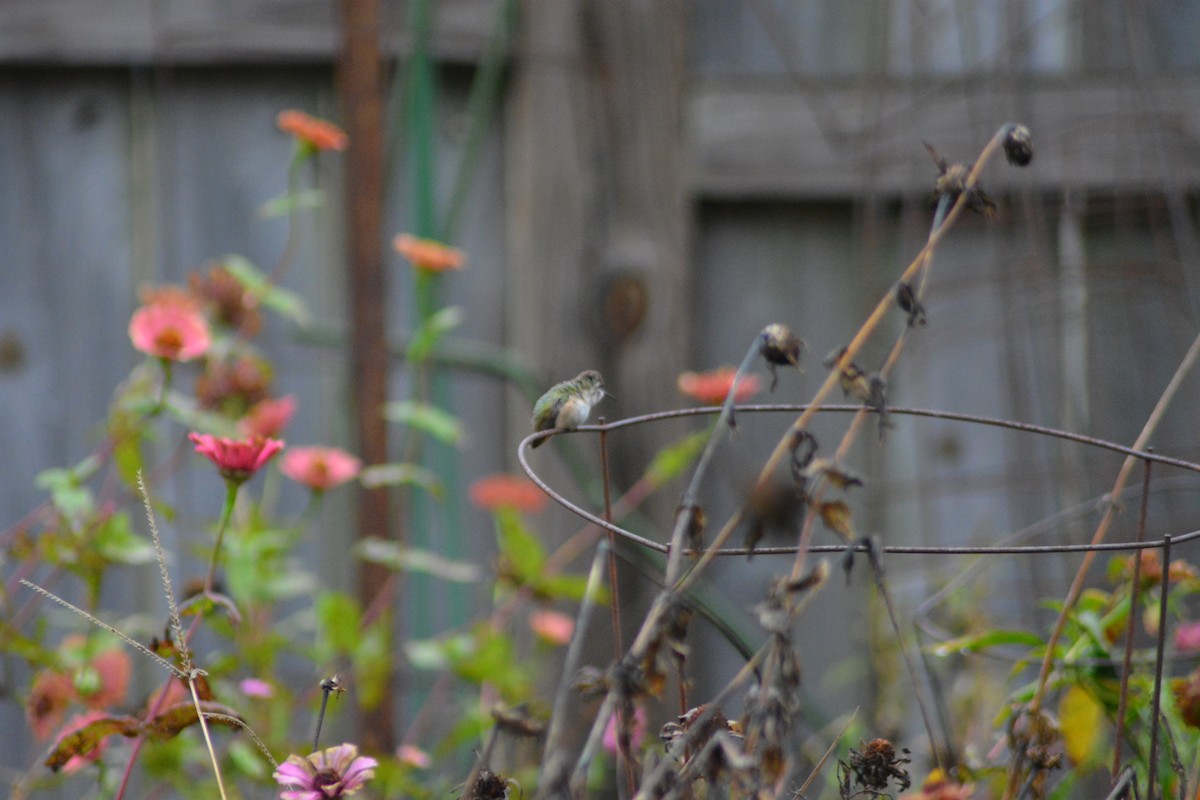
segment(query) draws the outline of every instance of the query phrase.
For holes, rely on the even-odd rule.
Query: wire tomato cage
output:
[[[1163,679],[1169,585],[1167,572],[1172,548],[1200,538],[1200,530],[1165,535],[1156,540],[1145,541],[1147,501],[1151,491],[1151,465],[1160,464],[1200,475],[1200,464],[1147,450],[1139,450],[1111,441],[1048,427],[1005,419],[930,409],[888,406],[887,413],[999,428],[1035,436],[1047,437],[1140,460],[1144,467],[1141,504],[1135,541],[1037,545],[971,545],[915,546],[858,542],[847,545],[806,545],[808,553],[843,553],[874,548],[881,553],[900,555],[1022,555],[1037,556],[1074,553],[1160,551],[1163,574],[1160,582],[1159,619],[1154,666],[1153,724],[1151,728],[1150,769],[1156,771],[1160,723],[1159,704]],[[547,437],[549,432],[536,432],[524,438],[518,446],[518,460],[526,475],[554,501],[578,517],[619,538],[653,551],[670,555],[671,545],[649,539],[569,500],[538,475],[528,461],[529,445]],[[580,427],[576,431],[555,433],[599,434],[601,469],[606,509],[612,492],[607,467],[607,433],[670,419],[721,414],[720,406],[668,410]],[[733,406],[737,415],[767,413],[804,413],[809,404],[748,404]],[[1128,767],[1122,780],[1118,780],[1116,770],[1124,728],[1124,712],[1118,712],[1118,731],[1114,739],[1114,793],[1131,780]],[[1132,631],[1131,627],[1122,662],[1111,661],[1114,667],[1123,663],[1121,694],[1124,699],[1132,664]],[[801,549],[797,546],[754,547],[754,556],[795,555]],[[819,413],[858,413],[864,407],[856,404],[821,404]],[[713,556],[748,556],[751,551],[745,547],[727,547],[708,552]],[[1140,574],[1140,559],[1134,559],[1134,582]],[[1100,502],[1117,505],[1117,499],[1105,494]],[[698,556],[707,551],[687,549],[686,555]]]
[[[1054,438],[1140,459],[1146,464],[1155,463],[1178,468],[1200,475],[1200,464],[1146,450],[1137,450],[1115,442],[1044,426],[970,414],[917,408],[888,406],[887,414],[920,417],[994,427]],[[1163,537],[1159,541],[1105,542],[1094,544],[1025,545],[1015,546],[916,546],[882,545],[878,548],[882,553],[912,555],[1056,554],[1101,551],[1161,550],[1200,538],[1200,530]],[[670,553],[670,546],[636,534],[569,500],[538,475],[528,462],[528,445],[546,437],[546,432],[537,432],[526,437],[518,446],[518,460],[526,475],[554,501],[575,515],[627,541],[663,554]],[[720,406],[670,410],[631,417],[601,424],[580,426],[574,433],[580,434],[608,432],[669,419],[720,414]],[[808,404],[749,404],[734,406],[738,415],[760,413],[802,413],[808,409]],[[798,552],[798,546],[754,547],[754,555],[793,555]],[[852,404],[822,404],[820,412],[857,413],[863,406]],[[846,545],[812,545],[806,548],[810,553],[841,553],[846,551]],[[716,549],[716,556],[747,556],[750,551],[742,546]],[[609,490],[607,470],[602,470],[607,495]],[[865,550],[866,544],[851,545],[857,550]]]

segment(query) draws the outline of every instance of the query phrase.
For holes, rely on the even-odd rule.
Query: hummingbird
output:
[[[587,420],[593,406],[606,396],[601,375],[596,370],[585,370],[574,378],[555,384],[535,402],[531,424],[535,432],[553,429],[573,430]],[[532,443],[533,448],[540,446],[551,437],[547,437]]]

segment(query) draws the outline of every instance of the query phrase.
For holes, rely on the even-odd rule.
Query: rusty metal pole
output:
[[[382,247],[383,181],[383,67],[379,44],[380,28],[379,0],[341,0],[342,36],[338,75],[343,117],[349,138],[345,179],[346,243],[350,309],[351,378],[358,451],[367,465],[388,461],[387,432],[382,413],[387,394],[389,360],[386,339],[386,297]],[[359,717],[359,745],[370,751],[389,752],[394,744],[393,696],[390,675],[379,704]],[[386,489],[360,490],[356,535],[357,539],[373,536],[390,538],[389,504]],[[358,598],[363,608],[370,607],[385,589],[389,573],[378,565],[363,563],[359,565]]]

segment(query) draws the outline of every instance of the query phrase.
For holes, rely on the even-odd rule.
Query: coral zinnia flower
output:
[[[323,491],[340,485],[357,477],[361,470],[361,460],[338,448],[313,446],[315,447],[295,447],[288,450],[281,460],[280,469],[286,476],[316,491]]]
[[[530,627],[537,636],[548,643],[561,646],[569,644],[574,630],[575,622],[573,618],[566,614],[551,610],[539,609],[531,613],[528,620]]]
[[[369,757],[358,757],[357,747],[351,744],[342,745],[305,756],[292,755],[276,769],[273,776],[281,786],[286,787],[279,795],[281,800],[322,800],[352,796],[373,777],[378,761]]]
[[[493,511],[503,508],[513,508],[517,510],[535,512],[544,508],[548,498],[538,487],[525,477],[507,474],[496,474],[477,481],[470,487],[469,494],[472,503],[485,510]]]
[[[150,355],[173,361],[187,361],[204,354],[210,346],[211,338],[208,326],[203,316],[194,309],[183,304],[169,303],[155,303],[139,308],[131,317],[128,333],[135,348]]]
[[[705,373],[687,372],[681,373],[677,380],[677,386],[682,393],[710,405],[722,405],[736,376],[736,370],[730,367],[722,367]],[[741,403],[760,391],[761,385],[756,375],[745,375],[738,383],[734,402]]]
[[[224,477],[235,480],[246,480],[265,464],[284,447],[284,442],[277,439],[254,437],[242,440],[220,437],[192,432],[188,437],[195,445],[196,452],[207,457],[217,466]]]
[[[435,240],[419,238],[407,233],[397,234],[393,241],[394,248],[418,269],[430,272],[441,272],[461,269],[465,262],[465,258],[461,250],[449,246]]]
[[[26,703],[26,719],[36,739],[40,741],[46,739],[50,734],[63,720],[75,694],[74,684],[69,676],[58,671],[44,670],[36,675]]]
[[[132,661],[128,653],[120,649],[109,649],[98,654],[91,660],[90,667],[95,670],[100,683],[93,692],[86,694],[81,690],[82,700],[89,708],[100,709],[120,704],[124,702],[132,670]]]
[[[277,437],[291,420],[296,407],[294,396],[288,395],[277,399],[266,399],[254,404],[238,424],[239,431],[245,436],[266,438]]]
[[[276,123],[280,130],[290,134],[301,142],[319,150],[344,150],[348,144],[348,136],[340,127],[329,121],[317,118],[298,110],[283,110],[277,116]]]

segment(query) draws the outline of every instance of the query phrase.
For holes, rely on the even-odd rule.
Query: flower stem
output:
[[[206,594],[211,593],[219,560],[219,555],[224,535],[230,521],[239,488],[243,481],[226,476],[226,485],[227,489],[225,502],[219,523],[216,543],[213,549],[209,568],[205,582],[204,590]]]

